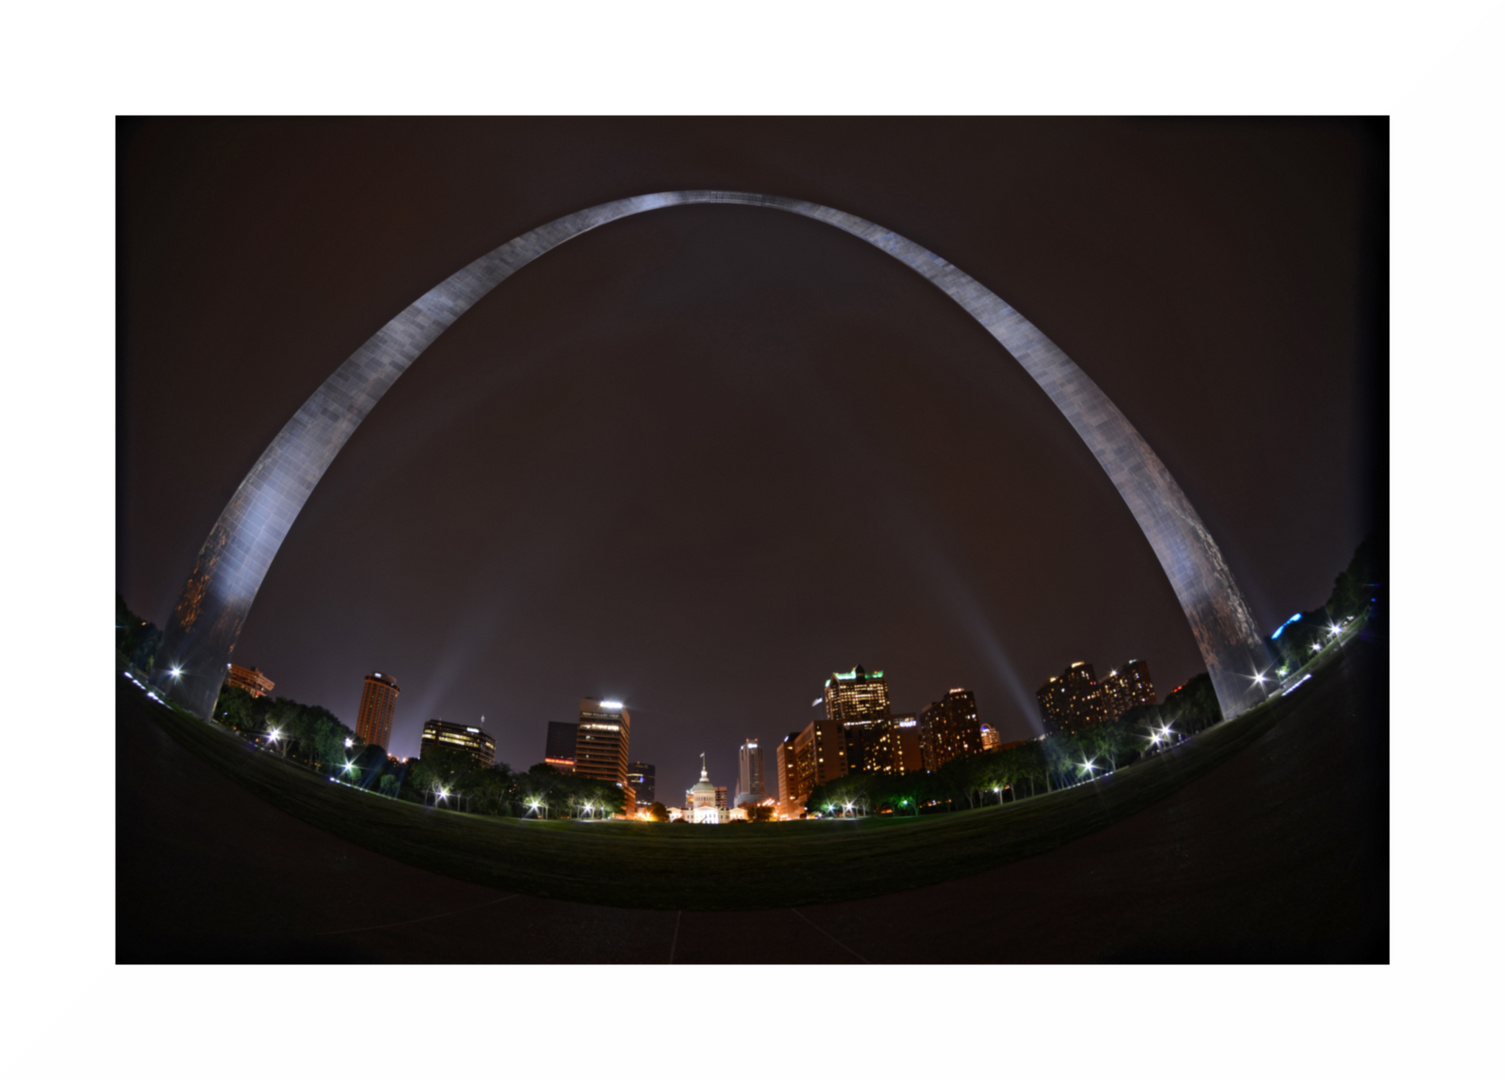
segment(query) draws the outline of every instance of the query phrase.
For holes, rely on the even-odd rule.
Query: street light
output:
[[[998,800],[1000,807],[1002,803],[1001,796],[1001,788],[996,787],[992,790],[998,795]]]
[[[176,680],[181,679],[182,669],[180,666],[175,666],[170,669],[169,674]]]

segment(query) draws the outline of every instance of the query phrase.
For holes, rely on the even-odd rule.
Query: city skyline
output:
[[[455,326],[372,417],[296,523],[233,658],[276,679],[278,693],[356,719],[351,671],[394,670],[405,686],[389,751],[411,757],[425,718],[487,719],[499,759],[523,769],[538,759],[540,731],[582,696],[624,700],[634,713],[633,758],[658,762],[671,786],[690,746],[706,744],[713,775],[736,776],[736,742],[752,731],[767,744],[808,723],[816,676],[855,655],[895,671],[893,711],[919,712],[949,685],[974,687],[980,712],[1006,742],[1039,732],[1032,690],[1070,656],[1144,656],[1169,687],[1202,669],[1156,563],[1114,493],[1059,423],[942,299],[812,227],[721,208],[611,226],[526,271]],[[440,276],[533,223],[607,197],[695,185],[805,195],[858,212],[929,245],[1020,308],[1102,384],[1182,482],[1226,553],[1264,633],[1320,599],[1374,519],[1370,416],[1377,378],[1348,322],[1367,300],[1360,261],[1373,142],[1364,124],[1100,122],[547,122],[336,124],[327,150],[297,121],[144,123],[124,142],[124,260],[131,285],[123,373],[120,588],[131,606],[162,626],[211,519],[274,428],[362,335]],[[462,197],[427,238],[402,226],[428,187],[523,135],[542,142],[541,163],[490,204]],[[351,199],[347,177],[396,139],[424,166]],[[215,286],[182,279],[196,250],[240,243],[257,255]],[[314,154],[333,174],[297,185],[275,215],[258,186]],[[867,142],[880,130],[951,168],[876,167]],[[842,531],[813,521],[844,483],[877,527]],[[164,476],[163,412],[205,451]],[[230,324],[257,326],[213,366],[187,344]],[[1296,280],[1328,275],[1306,299],[1264,281],[1258,269],[1292,254]],[[957,143],[1035,147],[1050,164],[1024,169],[1000,149],[962,166]],[[176,290],[196,297],[179,338],[163,339],[158,302]],[[166,161],[187,161],[199,216],[170,201]],[[1053,196],[1051,178],[1097,164],[1117,180]],[[612,167],[587,177],[565,168],[558,149],[575,140]],[[211,394],[217,436],[195,439],[189,395]],[[302,315],[287,302],[305,274],[330,285]],[[373,227],[389,220],[403,239],[352,259]],[[1218,236],[1216,247],[1188,247],[1165,221]],[[754,165],[720,159],[732,140],[753,149]],[[239,357],[257,361],[256,395],[245,395]],[[282,314],[271,323],[246,323],[245,303]],[[750,513],[760,529],[718,533]],[[630,142],[657,155],[613,157]],[[763,431],[787,436],[754,451]]]

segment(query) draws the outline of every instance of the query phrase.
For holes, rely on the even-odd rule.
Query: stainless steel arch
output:
[[[1168,470],[1118,409],[1056,345],[1004,301],[939,256],[869,221],[814,203],[773,196],[717,191],[683,191],[627,198],[563,216],[494,249],[430,290],[378,331],[328,378],[281,430],[241,484],[209,534],[171,618],[160,655],[182,670],[179,677],[158,676],[162,685],[181,705],[208,719],[249,608],[289,528],[329,464],[366,415],[404,370],[468,308],[525,264],[575,236],[619,218],[681,204],[730,203],[779,209],[830,224],[888,253],[940,288],[992,334],[1042,387],[1102,464],[1149,540],[1178,597],[1206,663],[1225,716],[1232,718],[1265,698],[1264,689],[1251,677],[1269,667],[1268,652],[1218,547]]]

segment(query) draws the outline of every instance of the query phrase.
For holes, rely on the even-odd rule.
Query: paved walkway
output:
[[[963,880],[861,901],[754,912],[644,911],[548,900],[449,879],[367,851],[272,808],[181,748],[138,711],[121,708],[117,720],[117,957],[120,962],[731,963],[999,963],[1215,961],[1388,961],[1388,676],[1383,645],[1356,642],[1337,667],[1302,691],[1309,696],[1290,716],[1224,766],[1135,816],[1052,852]]]

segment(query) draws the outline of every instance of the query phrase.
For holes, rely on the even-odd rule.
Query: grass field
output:
[[[139,712],[228,778],[290,814],[365,848],[443,875],[529,894],[612,906],[697,910],[738,910],[794,906],[862,898],[957,879],[1044,852],[1128,817],[1219,766],[1270,728],[1306,695],[1278,700],[1098,782],[1009,804],[940,815],[734,825],[715,828],[634,822],[541,821],[488,817],[416,806],[334,784],[248,745],[236,735],[147,700],[122,678],[116,708]]]

